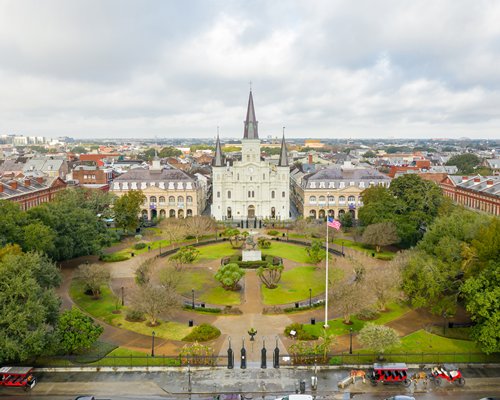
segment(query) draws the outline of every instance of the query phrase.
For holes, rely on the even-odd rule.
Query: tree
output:
[[[346,212],[348,213],[341,214],[339,219],[341,223],[342,226],[346,228],[354,226],[353,225],[353,218],[351,213],[350,212]]]
[[[323,246],[322,242],[319,240],[313,240],[310,244],[306,249],[306,253],[307,252],[312,263],[316,264],[323,260],[325,257],[326,250]]]
[[[257,271],[257,275],[260,279],[263,284],[269,289],[273,289],[277,287],[280,280],[284,268],[282,264],[276,265],[268,264],[267,266],[263,266],[259,267]]]
[[[369,282],[368,289],[372,291],[377,301],[377,304],[379,311],[386,311],[386,305],[390,302],[398,298],[400,294],[401,276],[401,272],[397,261],[395,262],[385,263],[374,268],[368,270],[366,278],[367,282]]]
[[[258,240],[258,245],[260,249],[269,249],[271,246],[271,241],[264,237],[259,237]]]
[[[236,290],[239,280],[245,275],[245,271],[239,267],[239,265],[235,263],[227,263],[229,264],[222,265],[219,269],[215,275],[215,279],[221,283],[225,290]]]
[[[372,323],[368,323],[359,331],[358,340],[363,346],[373,350],[379,354],[379,359],[383,359],[382,356],[386,349],[399,345],[400,341],[398,336],[395,330],[389,327]]]
[[[176,308],[180,306],[179,298],[175,290],[171,290],[161,286],[157,286],[150,284],[145,284],[147,285],[140,286],[133,292],[131,301],[133,308],[145,314],[149,319],[149,326],[155,326],[159,325],[159,316],[162,315],[168,318]]]
[[[376,153],[370,150],[369,150],[363,154],[363,158],[375,158],[377,156]]]
[[[336,282],[331,286],[330,293],[330,297],[335,307],[336,311],[340,312],[343,317],[344,324],[351,324],[351,316],[358,313],[370,304],[369,292],[367,290],[364,280],[356,280],[351,277],[348,277]]]
[[[199,250],[192,246],[184,246],[179,249],[176,253],[169,258],[170,261],[174,263],[179,270],[186,264],[191,264],[195,261],[199,254]]]
[[[170,218],[161,222],[162,233],[167,239],[170,243],[172,248],[174,248],[176,242],[180,241],[182,239],[186,236],[186,229],[185,220],[181,220]]]
[[[241,248],[244,242],[244,236],[239,232],[241,231],[235,228],[228,228],[222,233],[225,237],[229,238],[230,243],[233,248]]]
[[[385,246],[393,244],[398,242],[399,240],[396,227],[392,222],[384,222],[370,225],[364,230],[362,238],[362,242],[369,245],[374,245],[377,252],[380,252],[381,246]]]
[[[101,326],[95,323],[92,318],[84,314],[76,308],[74,307],[71,309],[64,312],[60,315],[56,330],[56,337],[58,342],[59,348],[63,350],[66,354],[74,354],[90,348],[98,339],[104,330]]]
[[[101,265],[97,264],[83,264],[78,267],[78,272],[77,277],[85,284],[86,291],[90,291],[95,298],[99,298],[101,291],[101,286],[109,284],[110,280],[110,272]]]
[[[154,258],[150,258],[140,264],[138,268],[136,269],[135,274],[135,280],[136,284],[140,286],[145,285],[150,283],[152,271],[153,270]]]
[[[457,166],[459,174],[473,174],[476,167],[478,167],[482,160],[476,155],[472,153],[463,153],[465,154],[454,155],[447,161],[446,165],[451,166]]]
[[[0,261],[0,274],[2,278],[0,282],[0,363],[9,362],[24,361],[31,357],[40,355],[50,346],[52,333],[57,322],[60,302],[54,290],[55,286],[60,280],[56,266],[38,253],[16,254],[15,247],[11,247],[11,251],[3,255]],[[45,269],[51,271],[43,271],[41,267]]]
[[[115,201],[113,211],[114,209],[115,220],[116,226],[124,229],[127,231],[135,231],[139,225],[138,215],[139,215],[141,206],[146,199],[141,190],[130,190]]]
[[[26,215],[21,210],[18,204],[11,201],[4,200],[0,200],[0,214],[2,217],[2,221],[0,225],[0,246],[3,246],[9,243],[16,243],[21,244],[19,239],[23,237],[23,227],[26,223]]]
[[[86,154],[87,152],[86,148],[82,146],[79,145],[74,147],[71,150],[72,153],[81,154]]]
[[[26,250],[32,250],[49,254],[53,253],[54,249],[54,244],[56,237],[55,232],[49,227],[45,225],[39,221],[35,221],[23,227],[24,234],[23,243],[23,248]]]
[[[500,325],[500,262],[490,262],[488,266],[478,276],[469,278],[462,287],[462,292],[465,298],[467,311],[471,314],[471,318],[476,324],[472,329],[472,336],[481,346],[482,350],[488,354],[500,351],[500,334],[498,328]]]
[[[163,148],[162,148],[159,153],[159,156],[163,158],[172,157],[177,157],[182,155],[183,154],[182,151],[172,146],[168,146]]]
[[[209,234],[215,230],[215,223],[213,219],[205,216],[194,216],[186,219],[186,226],[188,233],[196,238],[196,242],[198,243],[201,236]]]

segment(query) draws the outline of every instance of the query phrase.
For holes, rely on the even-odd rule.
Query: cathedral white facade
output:
[[[274,218],[280,220],[290,219],[290,172],[284,135],[282,141],[280,157],[278,165],[267,162],[261,160],[260,143],[258,135],[258,124],[255,115],[252,92],[250,91],[247,113],[244,129],[244,137],[242,141],[242,156],[241,161],[236,161],[231,165],[225,163],[222,152],[219,137],[217,137],[216,152],[212,168],[212,174],[213,202],[211,208],[211,215],[218,220],[232,219],[237,220]]]

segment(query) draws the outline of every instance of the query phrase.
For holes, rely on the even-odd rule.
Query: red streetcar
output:
[[[445,367],[443,366],[439,366],[431,369],[431,373],[430,378],[437,386],[441,385],[441,380],[444,379],[450,383],[454,383],[460,386],[465,386],[465,380],[462,375],[461,371],[457,368],[450,366]]]
[[[6,366],[0,368],[0,386],[13,387],[22,387],[26,390],[31,389],[36,385],[36,378],[31,374],[33,367],[10,367]]]
[[[395,383],[402,384],[407,387],[410,387],[411,381],[408,376],[408,369],[405,363],[390,363],[388,364],[374,364],[372,369],[369,372],[367,376],[371,380],[372,385],[376,386],[379,382],[385,384],[391,384]]]

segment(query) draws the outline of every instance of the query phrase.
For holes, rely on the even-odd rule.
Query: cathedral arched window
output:
[[[220,198],[220,191],[218,191],[217,194],[217,198]]]
[[[275,197],[275,191],[271,191],[271,198],[274,199]]]
[[[256,197],[255,196],[255,192],[253,190],[252,192],[252,198]]]
[[[227,194],[227,198],[230,199],[231,199],[231,191],[228,191]]]
[[[282,193],[282,198],[285,198],[286,194],[284,190]]]
[[[193,200],[192,196],[187,196],[186,198],[186,202],[188,203],[192,203],[193,201]]]

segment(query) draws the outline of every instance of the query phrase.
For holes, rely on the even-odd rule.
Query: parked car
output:
[[[276,398],[276,400],[313,400],[313,398],[311,395],[299,394],[292,394],[282,397]]]

